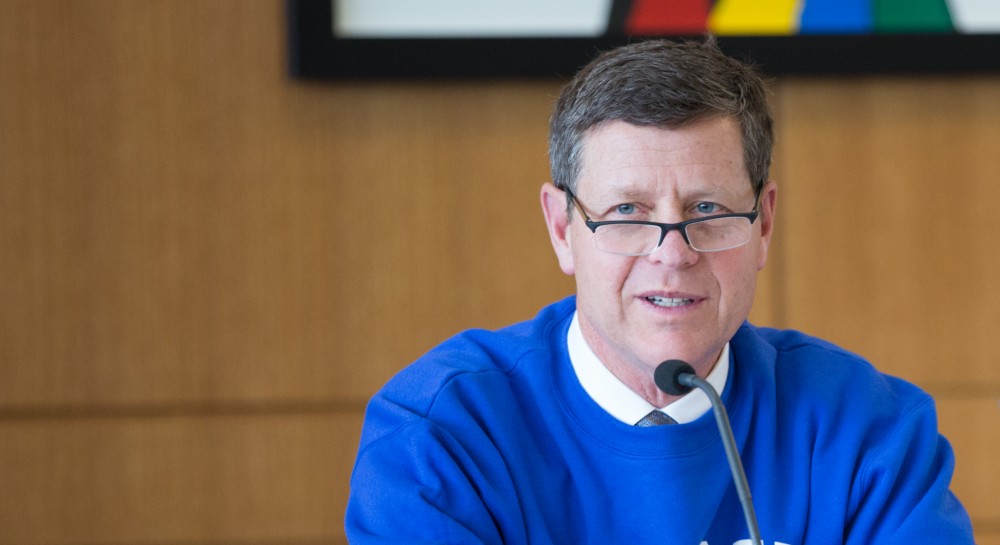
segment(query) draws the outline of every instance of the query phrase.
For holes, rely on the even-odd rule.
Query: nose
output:
[[[652,261],[665,264],[672,267],[685,267],[693,265],[699,258],[700,254],[687,243],[683,234],[680,230],[673,230],[668,232],[659,245],[648,257]]]

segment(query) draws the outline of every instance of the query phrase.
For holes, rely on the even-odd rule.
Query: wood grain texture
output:
[[[940,431],[951,441],[956,457],[956,466],[953,481],[953,491],[966,507],[974,521],[1000,534],[1000,503],[996,499],[997,490],[1000,490],[1000,476],[996,469],[996,453],[1000,447],[1000,401],[995,397],[948,397],[937,398]]]
[[[1000,252],[996,252],[1000,221],[993,205],[1000,200],[1000,131],[995,130],[1000,116],[1000,79],[971,77],[942,79],[864,79],[841,82],[828,80],[787,82],[781,84],[783,194],[786,306],[787,323],[817,334],[866,355],[883,370],[906,377],[936,393],[969,383],[1000,397],[1000,351],[994,341],[1000,320]]]
[[[280,2],[46,2],[9,4],[3,35],[3,131],[0,149],[6,187],[0,228],[5,258],[0,299],[9,310],[0,315],[0,358],[7,370],[0,392],[3,405],[178,403],[224,400],[350,398],[360,403],[397,369],[446,336],[471,326],[494,327],[531,317],[541,305],[572,291],[549,250],[536,193],[547,177],[545,150],[546,121],[556,83],[484,83],[307,85],[284,76]]]
[[[343,543],[343,509],[364,401],[393,373],[444,338],[468,327],[496,327],[529,318],[542,306],[574,290],[551,254],[538,203],[538,187],[547,179],[546,124],[559,81],[344,82],[320,84],[294,81],[285,76],[283,6],[281,0],[0,0],[0,423],[0,544],[209,543]],[[751,318],[755,323],[803,329],[858,351],[885,370],[915,381],[938,397],[942,429],[956,447],[955,489],[974,515],[980,544],[1000,543],[1000,515],[996,503],[1000,356],[991,340],[998,327],[997,180],[1000,175],[1000,78],[781,80],[773,88],[779,141],[773,173],[780,185],[777,230]]]
[[[349,477],[360,432],[360,414],[243,415],[147,418],[90,418],[0,422],[0,479],[4,492],[0,501],[0,543],[30,545],[137,543],[333,543],[344,540],[343,519]]]

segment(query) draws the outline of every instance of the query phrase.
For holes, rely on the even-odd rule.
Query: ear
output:
[[[545,183],[541,189],[540,197],[542,209],[551,242],[559,262],[561,270],[568,275],[573,275],[575,271],[572,249],[566,193],[550,183]]]
[[[764,269],[767,259],[769,246],[773,235],[776,206],[778,187],[775,181],[769,180],[762,189],[759,210],[759,219],[761,231],[760,250],[759,255],[758,270]]]

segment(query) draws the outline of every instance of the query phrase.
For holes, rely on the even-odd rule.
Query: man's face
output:
[[[657,364],[667,359],[681,359],[692,364],[702,377],[709,371],[725,345],[748,315],[754,298],[756,275],[766,262],[776,198],[776,185],[770,181],[764,188],[751,240],[746,245],[716,253],[699,253],[689,247],[678,231],[669,232],[661,246],[648,256],[628,257],[601,252],[594,244],[593,234],[576,211],[567,217],[564,193],[547,183],[541,197],[551,235],[563,271],[576,277],[578,314],[583,335],[597,355],[625,384],[648,383]],[[740,131],[736,122],[728,118],[711,118],[676,129],[638,127],[617,120],[594,128],[585,136],[576,196],[593,220],[634,219],[673,223],[713,214],[750,212],[754,206],[754,193],[745,165]]]

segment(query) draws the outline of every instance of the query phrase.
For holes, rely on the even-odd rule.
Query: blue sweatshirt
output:
[[[567,355],[566,334],[576,303],[570,298],[543,309],[535,319],[496,332],[468,331],[447,341],[395,376],[369,403],[352,481],[346,519],[347,536],[351,544],[625,544],[730,545],[750,539],[712,413],[689,424],[640,428],[621,423],[598,406],[580,386]],[[954,462],[952,449],[937,430],[933,399],[910,383],[878,373],[869,363],[835,346],[797,332],[766,329],[744,324],[731,341],[731,374],[723,396],[743,461],[766,545],[972,544],[970,519],[949,488]]]

